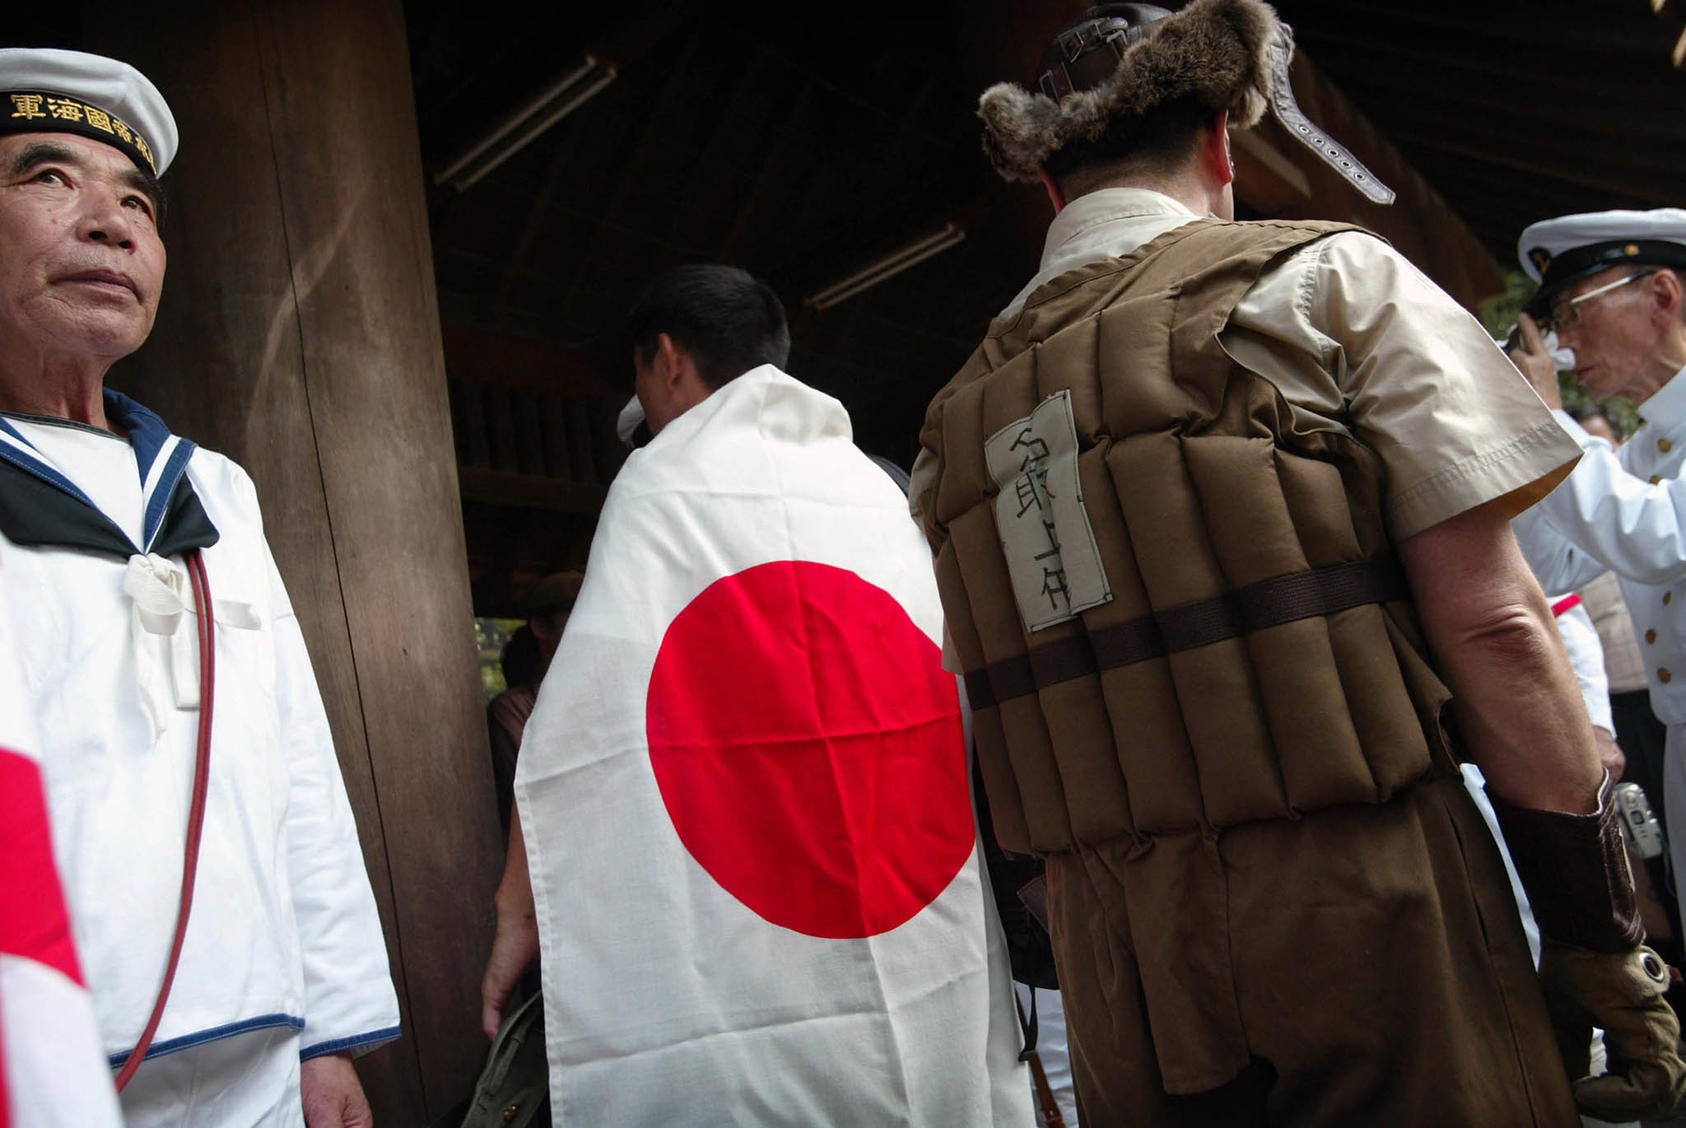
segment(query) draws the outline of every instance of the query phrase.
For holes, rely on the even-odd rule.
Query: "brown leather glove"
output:
[[[1599,811],[1585,816],[1515,807],[1493,794],[1493,805],[1542,933],[1541,982],[1558,1045],[1580,1109],[1588,1115],[1617,1122],[1671,1113],[1686,1089],[1686,1064],[1680,1057],[1678,1021],[1662,995],[1669,984],[1667,966],[1643,941],[1632,876],[1608,773],[1599,791]],[[1588,1078],[1592,1027],[1604,1029],[1609,1073]]]
[[[1542,948],[1540,974],[1547,1007],[1580,1111],[1590,1116],[1615,1123],[1671,1114],[1686,1092],[1686,1062],[1679,1057],[1679,1024],[1664,996],[1669,980],[1667,967],[1655,951],[1642,945],[1619,953],[1596,952],[1545,939]],[[1588,1077],[1592,1027],[1603,1029],[1608,1072],[1597,1077]]]

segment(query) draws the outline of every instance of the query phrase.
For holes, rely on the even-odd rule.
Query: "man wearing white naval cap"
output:
[[[1572,591],[1608,569],[1618,574],[1645,660],[1654,711],[1669,726],[1662,797],[1676,830],[1670,843],[1677,883],[1686,871],[1686,550],[1686,482],[1680,478],[1686,446],[1686,209],[1665,208],[1646,211],[1619,210],[1563,216],[1528,226],[1518,242],[1519,259],[1541,288],[1520,318],[1524,344],[1510,355],[1586,452],[1574,471],[1550,496],[1516,520],[1514,528],[1525,554],[1547,590]],[[1561,410],[1557,368],[1543,336],[1554,330],[1561,348],[1572,350],[1575,376],[1596,397],[1624,396],[1639,405],[1646,422],[1619,451],[1587,432]]]
[[[130,1125],[367,1125],[371,1117],[349,1055],[397,1036],[398,1012],[379,922],[326,721],[301,634],[264,538],[253,483],[236,464],[174,435],[157,415],[104,385],[109,366],[139,348],[151,331],[165,272],[158,180],[177,150],[177,127],[159,90],[127,63],[75,51],[0,49],[0,554],[5,555],[4,586],[41,732],[41,758],[55,853],[103,1040]],[[62,1109],[31,1109],[28,1123],[64,1123]]]

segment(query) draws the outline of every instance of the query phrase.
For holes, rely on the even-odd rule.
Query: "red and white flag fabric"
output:
[[[109,1067],[98,1035],[92,1002],[84,986],[53,851],[33,718],[7,615],[0,605],[0,943],[0,1128],[105,1128],[122,1124]]]
[[[978,849],[956,680],[940,667],[941,612],[928,549],[892,479],[857,450],[842,404],[765,365],[731,381],[631,455],[608,493],[579,598],[524,735],[515,785],[538,913],[553,1118],[557,1125],[1030,1125],[1034,1122],[1005,953]]]

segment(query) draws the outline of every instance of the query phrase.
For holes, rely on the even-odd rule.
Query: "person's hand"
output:
[[[1602,766],[1609,774],[1612,784],[1620,781],[1625,771],[1625,754],[1613,734],[1598,726],[1594,726],[1593,731],[1598,748],[1599,758]]]
[[[1543,943],[1539,972],[1547,1007],[1580,1112],[1611,1123],[1670,1116],[1686,1091],[1686,1065],[1679,1055],[1679,1024],[1663,995],[1669,983],[1668,968],[1654,951],[1642,945],[1621,953],[1597,952],[1548,940]],[[1587,1077],[1591,1034],[1594,1026],[1603,1030],[1609,1071],[1596,1077]]]
[[[305,1121],[308,1128],[372,1128],[374,1122],[371,1110],[349,1054],[323,1054],[302,1062],[300,1069],[300,1088]]]
[[[1538,325],[1527,313],[1519,314],[1518,323],[1521,334],[1521,346],[1511,349],[1508,355],[1546,405],[1552,409],[1560,409],[1562,405],[1556,363],[1546,346]]]
[[[539,957],[540,941],[519,808],[512,815],[505,870],[496,895],[497,929],[482,983],[482,1028],[488,1039],[495,1038],[511,993],[520,977]]]
[[[522,974],[533,964],[539,953],[539,935],[535,916],[529,907],[526,911],[507,911],[500,898],[497,930],[482,982],[482,1028],[488,1039],[494,1038],[501,1024],[505,1008],[512,991]]]

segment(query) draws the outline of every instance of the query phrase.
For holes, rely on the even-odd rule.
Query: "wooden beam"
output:
[[[1293,62],[1291,76],[1296,97],[1307,116],[1355,154],[1380,180],[1398,193],[1393,206],[1377,205],[1361,196],[1334,171],[1268,117],[1254,132],[1303,174],[1311,188],[1311,194],[1268,213],[1291,218],[1338,219],[1358,223],[1384,236],[1456,299],[1470,309],[1504,288],[1500,265],[1487,248],[1388,137],[1379,132],[1340,89],[1324,77],[1314,61],[1301,52]],[[1238,180],[1237,195],[1247,201],[1249,185]]]
[[[557,345],[548,341],[486,328],[453,318],[442,325],[445,364],[453,379],[480,384],[493,384],[556,392],[568,398],[614,399],[623,394],[622,384],[605,371],[604,361],[596,354]]]
[[[685,39],[676,62],[661,75],[662,85],[651,110],[627,148],[629,152],[614,171],[614,185],[605,195],[608,202],[594,223],[592,232],[581,249],[580,262],[587,263],[608,261],[613,255],[604,247],[612,230],[616,239],[631,233],[618,219],[626,210],[631,188],[637,177],[647,174],[646,165],[666,142],[648,127],[648,121],[664,120],[671,114],[678,103],[690,95],[692,88],[687,82],[700,49],[700,38],[693,28],[685,33]],[[653,245],[649,271],[652,275],[669,262],[673,250]],[[576,272],[568,287],[569,294],[590,282],[587,271]],[[653,235],[650,242],[660,244]]]
[[[1286,5],[1297,19],[1296,30],[1306,42],[1326,39],[1325,28],[1336,27],[1371,42],[1391,46],[1486,39],[1511,59],[1556,60],[1566,41],[1593,55],[1638,58],[1667,48],[1668,30],[1647,17],[1636,0],[1621,5],[1626,11],[1612,11],[1613,5],[1561,4],[1468,4],[1450,5],[1378,2],[1374,0],[1337,0],[1320,4],[1296,2]]]
[[[128,386],[183,433],[232,455],[250,470],[263,505],[268,535],[309,646],[381,915],[403,1015],[404,1037],[357,1062],[380,1124],[425,1125],[465,1097],[483,1060],[478,986],[492,933],[491,898],[502,860],[472,632],[467,568],[403,13],[395,0],[191,0],[152,10],[98,0],[84,6],[85,48],[130,60],[161,86],[185,140],[169,179],[179,205],[165,234],[171,253],[168,286],[153,337],[126,369]]]
[[[1434,57],[1401,68],[1396,54],[1377,50],[1358,59],[1348,57],[1339,83],[1349,95],[1365,98],[1373,106],[1398,107],[1397,116],[1452,127],[1486,126],[1506,130],[1506,144],[1550,145],[1567,136],[1582,146],[1567,157],[1603,151],[1619,141],[1620,151],[1645,151],[1650,145],[1686,145],[1686,120],[1673,110],[1683,91],[1674,76],[1660,75],[1653,101],[1635,100],[1633,88],[1614,88],[1607,84],[1567,97],[1558,82],[1538,76],[1498,79],[1487,69],[1449,65]],[[1612,122],[1621,122],[1619,133],[1612,133]]]
[[[1604,174],[1595,160],[1589,160],[1582,170],[1571,175],[1558,165],[1542,159],[1512,156],[1485,147],[1473,140],[1452,140],[1440,135],[1423,134],[1412,131],[1398,130],[1394,134],[1404,143],[1425,151],[1444,153],[1462,160],[1485,164],[1539,178],[1592,189],[1624,197],[1636,197],[1658,206],[1667,206],[1679,202],[1672,185],[1659,180],[1637,182],[1616,179]]]
[[[520,277],[526,266],[536,240],[543,229],[553,205],[556,190],[577,160],[577,133],[563,129],[544,174],[528,208],[526,220],[515,244],[506,254],[492,301],[493,306],[500,308],[507,305],[511,294],[518,286]]]
[[[1401,40],[1366,37],[1344,21],[1330,25],[1343,31],[1320,30],[1306,37],[1305,52],[1322,52],[1337,60],[1342,71],[1378,71],[1408,77],[1416,66],[1436,66],[1464,72],[1476,82],[1485,82],[1498,89],[1506,89],[1511,83],[1525,85],[1541,81],[1540,68],[1512,46],[1487,58],[1473,57],[1467,52],[1451,53]],[[1611,97],[1609,79],[1583,66],[1576,68],[1559,67],[1550,72],[1556,99],[1583,98],[1600,101]],[[1658,54],[1658,79],[1672,78],[1667,68],[1668,57],[1666,44]],[[1555,58],[1564,50],[1565,38],[1552,39],[1549,50]],[[1643,65],[1643,57],[1634,57],[1634,66]]]
[[[600,510],[607,493],[607,485],[566,481],[548,477],[482,468],[463,468],[459,472],[460,495],[465,502],[570,513],[595,513]]]
[[[769,149],[759,158],[758,170],[748,192],[744,193],[732,223],[720,247],[720,259],[727,262],[735,261],[763,198],[773,184],[780,182],[779,178],[787,174],[783,165],[801,134],[800,127],[804,122],[814,86],[810,81],[805,83],[796,97],[783,102],[786,108],[784,118]]]
[[[1312,186],[1306,174],[1265,131],[1250,128],[1233,134],[1237,192],[1248,205],[1264,215],[1281,215],[1306,206],[1312,198]]]

